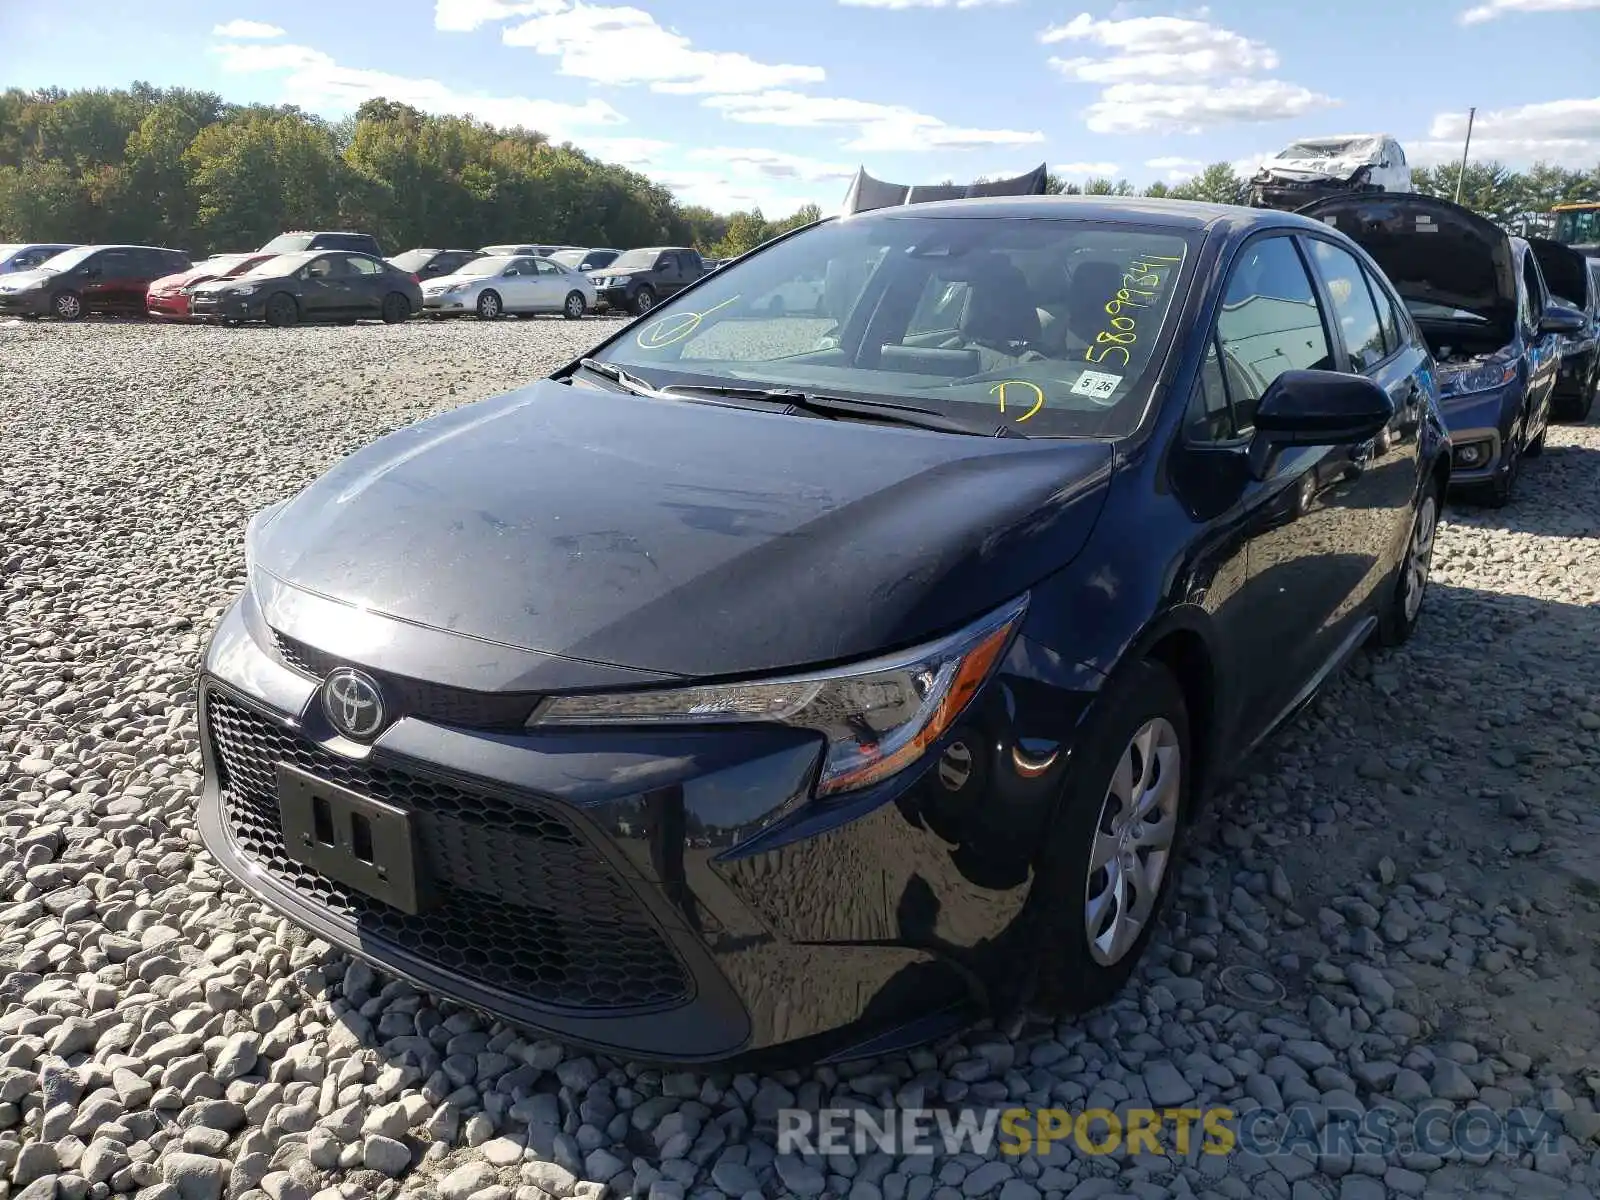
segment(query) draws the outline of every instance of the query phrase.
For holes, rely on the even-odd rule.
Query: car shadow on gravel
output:
[[[1205,978],[1212,997],[1253,1007],[1303,1009],[1317,997],[1348,995],[1342,969],[1361,962],[1399,979],[1396,1026],[1428,1036],[1496,1043],[1575,1072],[1600,1070],[1600,968],[1600,693],[1591,668],[1600,639],[1600,607],[1436,584],[1428,592],[1423,623],[1412,643],[1399,651],[1362,653],[1301,716],[1256,754],[1195,830],[1193,854],[1159,954]],[[1227,968],[1248,986],[1228,992]]]

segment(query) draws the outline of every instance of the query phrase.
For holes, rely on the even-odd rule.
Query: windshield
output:
[[[1366,153],[1371,145],[1371,139],[1355,139],[1339,141],[1311,141],[1294,143],[1276,157],[1287,159],[1332,159],[1349,157]]]
[[[926,408],[986,432],[1008,423],[1020,434],[1047,436],[1116,436],[1132,431],[1142,418],[1168,333],[1167,315],[1177,303],[1192,245],[1188,235],[1163,227],[1061,219],[961,219],[898,215],[825,223],[721,269],[684,297],[662,303],[641,325],[597,354],[658,387],[684,384],[787,388]]]
[[[265,260],[244,274],[242,278],[265,277],[277,277],[287,275],[317,256],[315,252],[301,252],[303,253],[280,254]]]
[[[416,272],[427,266],[439,251],[431,249],[414,249],[396,256],[389,261],[397,268],[406,272]]]
[[[271,252],[277,254],[284,254],[308,249],[315,235],[308,234],[283,234],[271,240],[260,249],[264,252]]]
[[[65,251],[53,256],[40,265],[40,269],[59,271],[70,269],[85,261],[101,247],[93,246],[82,246]]]
[[[577,268],[584,260],[588,252],[583,250],[562,250],[547,256],[553,261],[572,269]]]
[[[478,258],[461,266],[454,274],[458,276],[492,276],[498,274],[514,256],[492,256]]]
[[[648,269],[654,266],[661,251],[657,249],[638,249],[625,252],[611,262],[610,267],[618,270],[641,269]]]
[[[1570,245],[1600,243],[1600,207],[1591,209],[1562,211],[1556,214],[1554,240]]]

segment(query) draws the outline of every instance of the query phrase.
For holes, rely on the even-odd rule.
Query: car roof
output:
[[[854,222],[930,217],[974,219],[1063,219],[1150,224],[1200,232],[1220,223],[1236,228],[1283,227],[1328,230],[1325,224],[1289,212],[1195,201],[1138,197],[1051,195],[971,198],[893,206],[842,218]]]

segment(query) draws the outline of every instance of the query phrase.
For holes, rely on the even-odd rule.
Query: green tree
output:
[[[718,258],[735,257],[748,252],[772,236],[770,228],[758,207],[747,212],[736,212],[730,219],[727,232],[721,241],[712,248],[712,256]]]

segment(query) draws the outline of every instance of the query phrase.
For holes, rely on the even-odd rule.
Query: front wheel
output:
[[[411,304],[405,295],[395,292],[391,292],[385,296],[381,308],[381,318],[385,324],[398,324],[408,319],[411,314]]]
[[[292,296],[279,292],[270,297],[265,307],[265,317],[267,324],[274,327],[283,328],[295,325],[299,318],[298,305]]]
[[[478,319],[487,321],[496,319],[501,315],[502,309],[501,300],[497,293],[491,290],[485,290],[479,297],[475,306]]]
[[[1036,1001],[1049,1012],[1081,1012],[1107,1002],[1120,990],[1136,966],[1154,930],[1181,852],[1191,788],[1190,727],[1184,694],[1169,670],[1156,662],[1138,661],[1123,669],[1100,700],[1100,711],[1084,731],[1065,783],[1055,823],[1047,839],[1028,906],[1038,966]]]
[[[566,319],[573,320],[582,318],[586,311],[587,306],[583,295],[577,291],[573,291],[566,297],[563,308],[563,314]]]
[[[634,315],[641,316],[653,309],[656,304],[656,296],[652,288],[647,285],[641,287],[635,295],[630,306]]]
[[[1520,432],[1514,432],[1506,447],[1507,462],[1504,470],[1494,482],[1488,486],[1485,501],[1489,507],[1502,508],[1509,504],[1514,495],[1516,484],[1520,474],[1522,453],[1522,436]]]
[[[1419,622],[1423,600],[1429,580],[1440,509],[1440,488],[1430,481],[1417,507],[1405,555],[1398,569],[1392,590],[1379,616],[1377,642],[1389,648],[1402,644],[1412,636]]]
[[[51,311],[56,318],[66,321],[77,321],[84,315],[84,305],[81,295],[75,291],[68,290],[56,293],[51,302]]]

